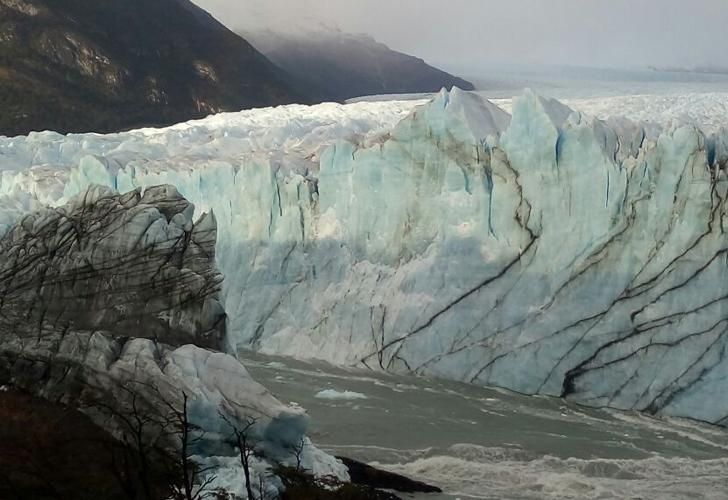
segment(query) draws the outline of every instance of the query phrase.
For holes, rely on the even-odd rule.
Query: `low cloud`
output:
[[[610,66],[614,67],[728,65],[727,39],[728,5],[724,0],[447,0],[322,0],[196,0],[198,4],[211,12],[231,28],[261,29],[270,27],[280,29],[319,29],[323,26],[340,28],[346,31],[367,33],[397,49],[423,57],[431,62],[447,66],[476,67],[489,64]]]

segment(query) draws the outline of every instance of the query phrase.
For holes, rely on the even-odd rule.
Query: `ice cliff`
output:
[[[225,335],[225,315],[219,296],[222,278],[215,266],[216,221],[211,213],[193,221],[194,206],[182,197],[173,186],[157,186],[120,195],[106,187],[92,186],[62,205],[23,215],[0,239],[0,384],[21,388],[43,397],[81,408],[100,425],[120,438],[142,429],[148,442],[164,438],[170,431],[161,426],[171,408],[180,411],[187,395],[191,424],[204,433],[198,453],[207,466],[221,466],[223,474],[233,474],[228,484],[216,483],[240,494],[243,487],[235,450],[225,444],[227,425],[219,415],[243,429],[252,418],[257,422],[248,435],[258,449],[253,472],[255,480],[275,463],[293,460],[293,449],[306,441],[307,416],[301,409],[284,406],[252,378],[236,357],[221,351],[229,347]],[[304,462],[315,472],[342,475],[343,466],[308,443],[304,450]],[[147,423],[145,427],[129,427],[136,417]],[[277,489],[273,476],[264,479],[269,489]],[[162,446],[176,446],[175,440]]]
[[[288,107],[224,115],[159,131],[138,131],[112,136],[39,134],[1,141],[3,216],[10,223],[29,206],[60,203],[92,184],[105,184],[121,191],[169,183],[203,210],[214,209],[219,229],[215,253],[224,278],[223,293],[229,336],[239,347],[378,369],[440,376],[463,381],[567,398],[586,404],[639,410],[665,416],[684,416],[721,424],[728,423],[728,400],[722,391],[728,372],[728,286],[727,191],[728,133],[723,129],[708,134],[693,125],[638,123],[615,117],[601,121],[528,92],[513,104],[512,117],[488,101],[456,89],[425,104],[375,103],[344,106]]]

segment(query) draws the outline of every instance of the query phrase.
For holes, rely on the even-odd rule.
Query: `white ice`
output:
[[[358,392],[348,391],[339,391],[331,389],[327,389],[318,392],[315,397],[319,399],[336,400],[356,400],[369,399],[366,395]]]

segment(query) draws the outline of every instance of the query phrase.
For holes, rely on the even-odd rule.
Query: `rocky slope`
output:
[[[92,2],[80,0],[0,0],[0,106],[4,110],[0,119],[0,135],[18,135],[33,130],[55,130],[61,132],[105,132],[145,125],[169,124],[217,112],[306,100],[304,96],[291,88],[282,72],[244,40],[227,29],[188,0],[123,1],[103,0]]]
[[[471,83],[429,65],[421,59],[396,51],[366,35],[351,34],[335,30],[325,29],[319,31],[287,32],[280,30],[242,30],[243,35],[259,50],[298,81],[303,88],[310,88],[319,101],[344,101],[350,98],[369,95],[437,92],[444,87],[450,90],[454,85],[465,90],[474,90]]]

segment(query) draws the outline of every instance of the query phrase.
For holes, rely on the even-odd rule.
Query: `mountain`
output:
[[[308,100],[289,85],[286,75],[249,44],[188,0],[96,0],[0,0],[0,106],[3,110],[0,120],[0,134],[13,135],[39,130],[106,132],[145,125],[169,124],[218,112]]]
[[[312,89],[319,101],[343,101],[347,99],[366,95],[437,92],[444,87],[450,90],[454,85],[464,90],[474,90],[473,84],[429,65],[421,59],[395,51],[367,35],[351,34],[333,29],[322,28],[318,31],[242,30],[243,35],[259,50],[298,81],[301,86]]]

